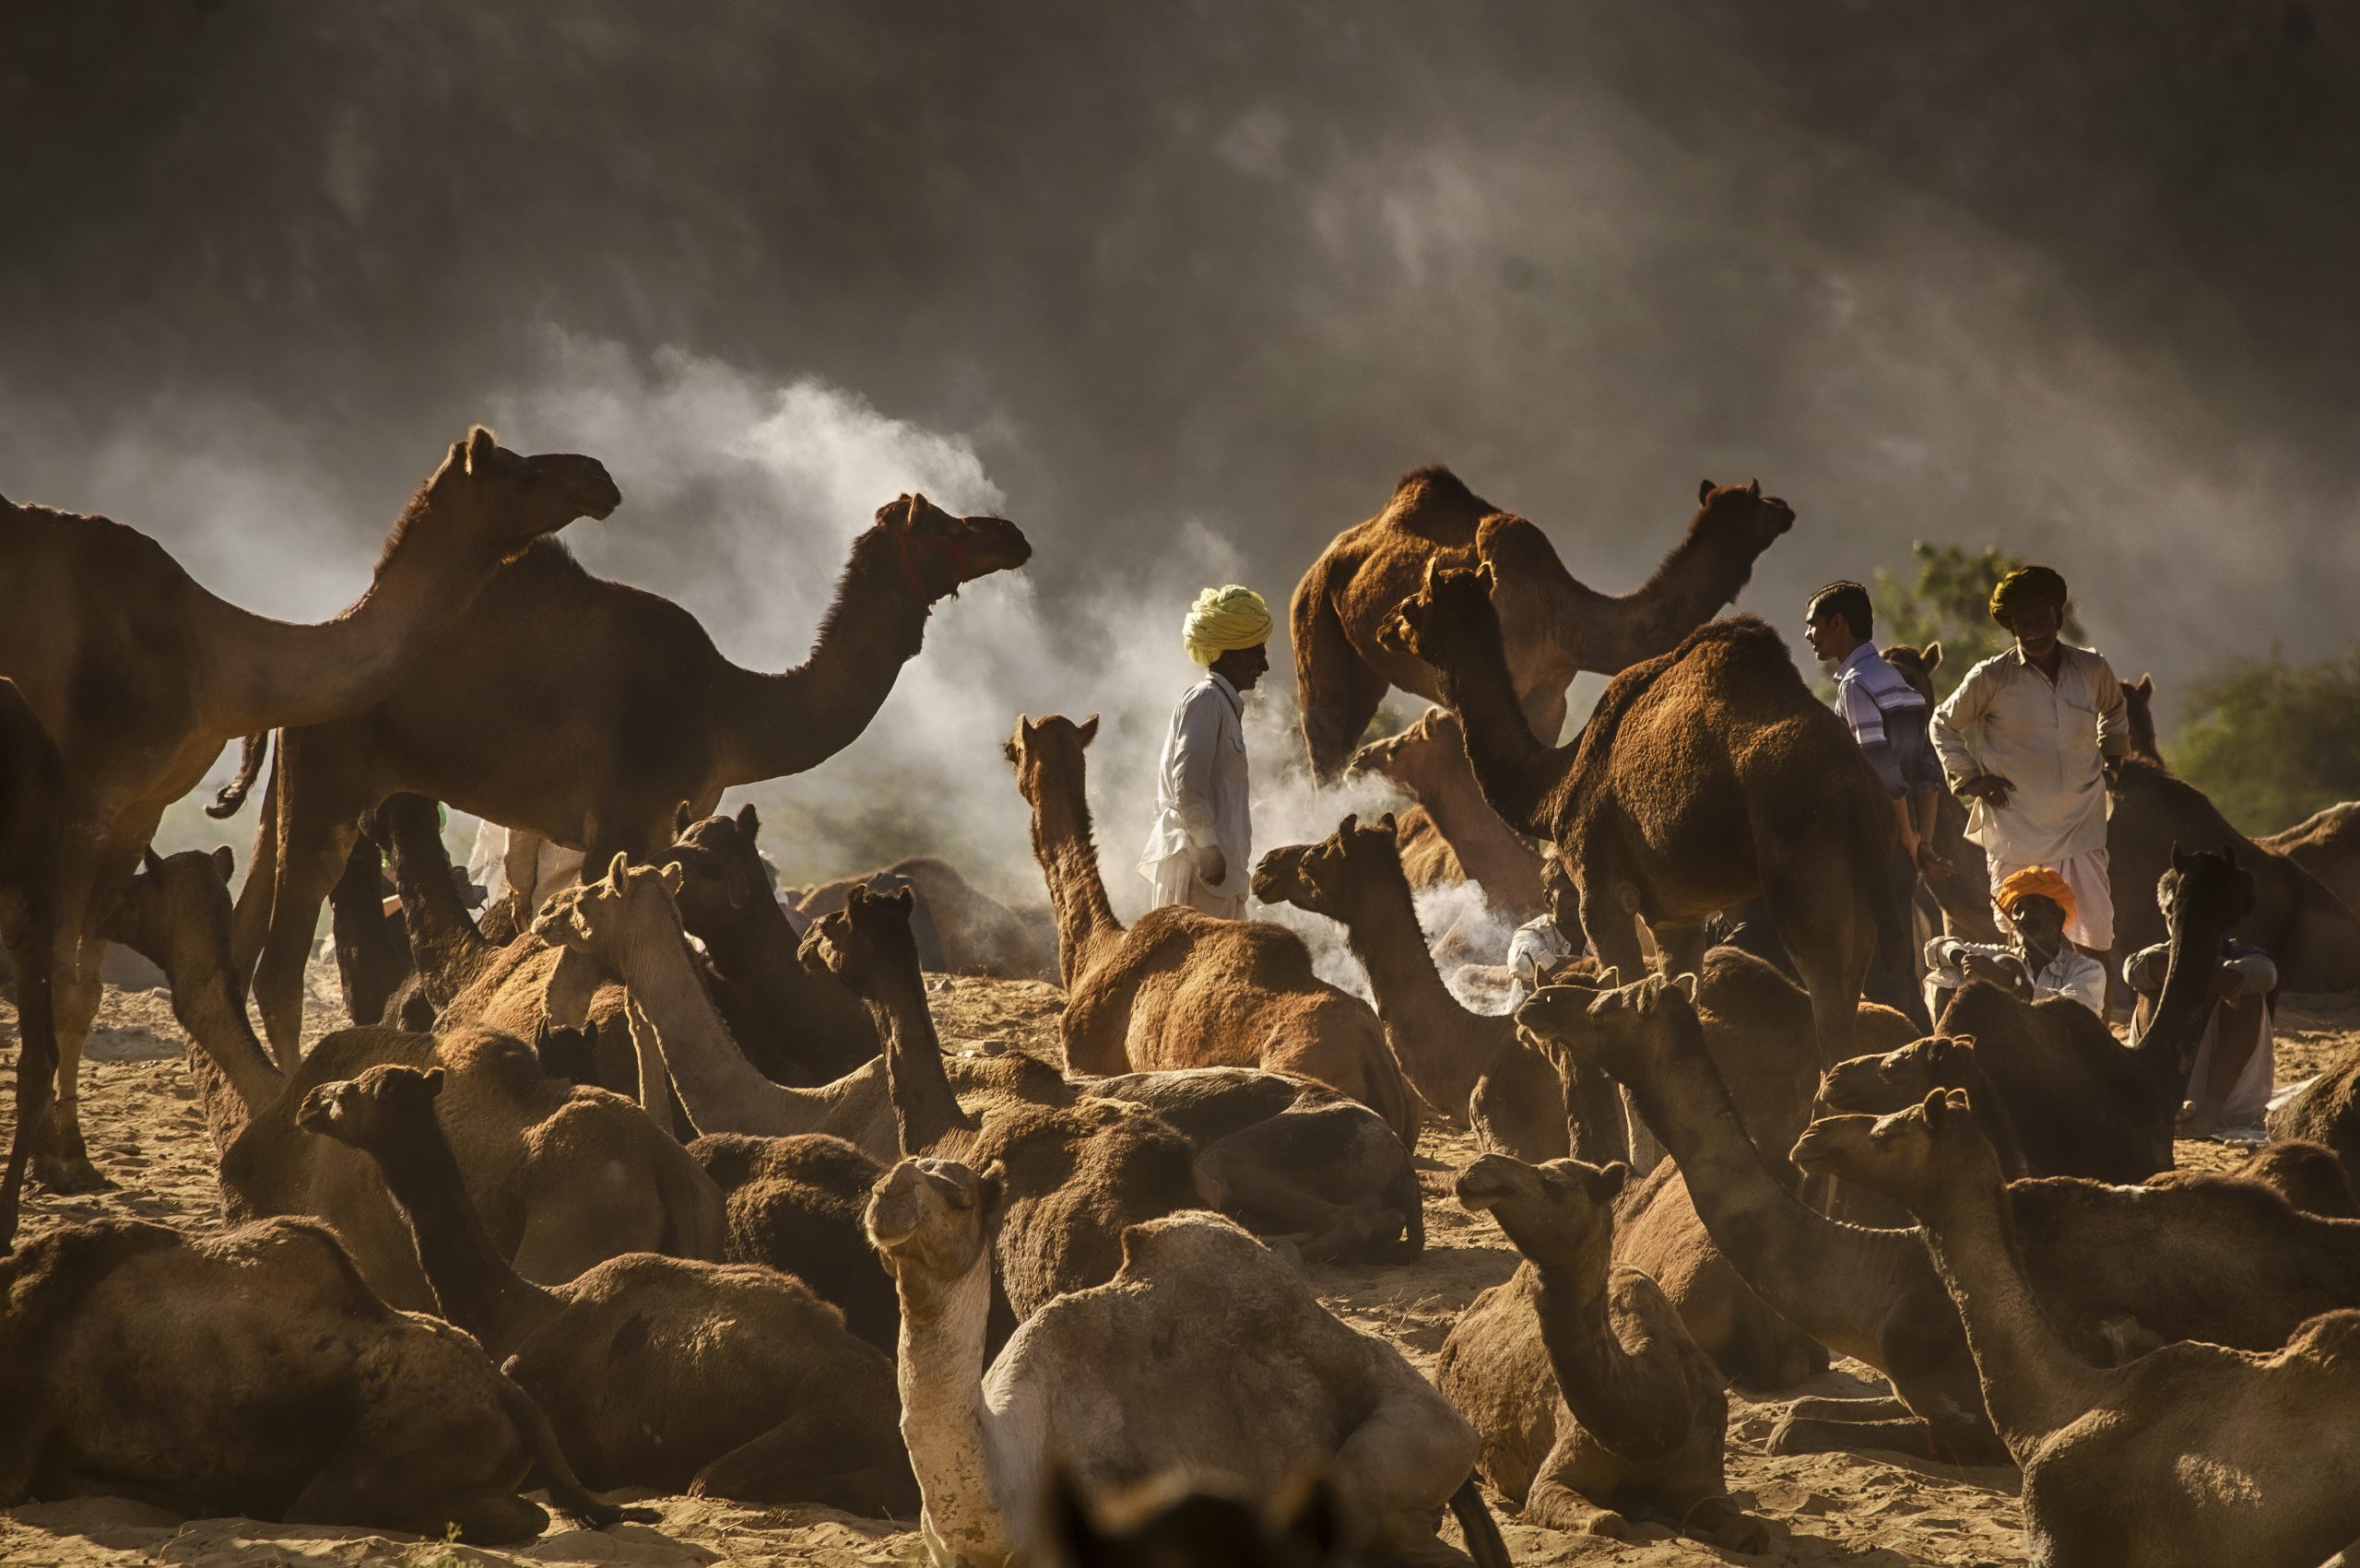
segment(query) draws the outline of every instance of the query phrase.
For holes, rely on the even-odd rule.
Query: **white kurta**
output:
[[[1156,816],[1139,862],[1139,870],[1154,887],[1156,903],[1183,902],[1231,918],[1241,914],[1252,871],[1250,795],[1240,694],[1224,677],[1210,673],[1186,693],[1175,710],[1159,763]],[[1196,870],[1196,851],[1218,845],[1226,862],[1223,878],[1208,886]]]
[[[2118,679],[2102,654],[2061,643],[2059,676],[2053,684],[2014,649],[1976,665],[1935,712],[1929,727],[1935,749],[1953,787],[1978,774],[2000,774],[2015,786],[2004,808],[1982,800],[1969,801],[1967,834],[1996,865],[2052,865],[2105,847],[2109,800],[2103,772],[2103,755],[2122,753],[2129,742],[2128,713]]]

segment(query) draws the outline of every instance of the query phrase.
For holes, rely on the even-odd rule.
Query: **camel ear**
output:
[[[1396,814],[1392,812],[1386,812],[1380,819],[1380,825],[1388,837],[1398,838],[1398,828]]]
[[[1943,654],[1942,645],[1938,640],[1928,643],[1922,652],[1921,660],[1925,672],[1929,676],[1940,667]]]
[[[929,504],[923,493],[915,493],[907,498],[907,504],[904,522],[907,526],[914,527],[929,510]]]
[[[1473,575],[1488,597],[1494,595],[1496,587],[1496,576],[1493,563],[1487,558],[1476,570]]]
[[[913,885],[903,884],[889,894],[883,895],[883,899],[896,904],[906,914],[914,912],[915,889]]]
[[[684,870],[678,862],[668,862],[659,869],[659,878],[667,892],[677,895],[684,881]],[[742,901],[733,895],[732,902],[734,907]],[[733,878],[733,882],[739,878]]]
[[[1701,504],[1708,501],[1711,494],[1716,488],[1714,482],[1709,477],[1701,480],[1698,489],[1698,500]]]
[[[469,477],[475,477],[479,464],[488,464],[492,454],[497,449],[497,441],[492,431],[480,424],[470,429],[465,451],[465,468]]]
[[[443,1086],[445,1076],[444,1069],[438,1066],[424,1070],[420,1075],[421,1082],[430,1097],[438,1096]]]
[[[1599,989],[1602,992],[1619,990],[1622,984],[1618,967],[1610,966],[1602,970],[1599,977]]]
[[[1623,1190],[1632,1173],[1626,1162],[1611,1161],[1600,1168],[1598,1197],[1603,1201],[1610,1201]]]
[[[623,888],[626,882],[628,867],[628,854],[619,849],[614,855],[606,874],[606,880],[618,890]]]
[[[213,853],[212,858],[226,888],[231,880],[234,873],[235,858],[232,849],[227,845],[218,845]]]
[[[2142,699],[2152,700],[2154,690],[2154,679],[2151,674],[2144,674],[2137,680],[2131,683],[2131,689],[2139,694]]]
[[[1339,839],[1347,837],[1356,831],[1358,824],[1357,813],[1348,813],[1341,820],[1337,831],[1337,835]]]
[[[756,840],[760,827],[760,820],[754,805],[750,801],[742,807],[736,819],[738,828],[750,844]]]
[[[2189,867],[2193,857],[2185,854],[2178,841],[2174,840],[2170,851],[2170,866],[2173,870],[2184,872]]]
[[[1749,495],[1757,499],[1761,496],[1761,486],[1757,477],[1751,480],[1747,489]]]
[[[978,1173],[979,1180],[978,1207],[987,1215],[991,1214],[998,1205],[1006,1190],[1007,1175],[1004,1162],[995,1159],[985,1169]]]
[[[1682,973],[1673,978],[1671,984],[1684,994],[1692,1005],[1696,1002],[1699,989],[1699,976],[1693,973]]]
[[[1092,743],[1099,730],[1100,715],[1093,713],[1081,721],[1076,726],[1080,743],[1085,749]]]
[[[678,804],[675,816],[674,830],[676,838],[683,835],[693,820],[690,802],[682,798]]]
[[[150,876],[160,876],[163,869],[162,861],[150,845],[143,848],[143,867]]]

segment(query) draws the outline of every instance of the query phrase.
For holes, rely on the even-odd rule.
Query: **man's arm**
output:
[[[1175,805],[1190,846],[1200,857],[1206,849],[1220,851],[1221,841],[1212,804],[1213,766],[1220,735],[1220,695],[1209,688],[1198,688],[1186,699],[1177,722],[1177,736],[1173,764]]]
[[[2118,678],[2104,656],[2092,654],[2095,667],[2092,678],[2098,718],[2098,737],[2101,753],[2106,760],[2119,760],[2129,754],[2131,739],[2126,701]]]
[[[1984,772],[1974,753],[1972,740],[1988,709],[1994,683],[1988,666],[1978,666],[1935,709],[1929,725],[1929,738],[1942,770],[1953,788]]]

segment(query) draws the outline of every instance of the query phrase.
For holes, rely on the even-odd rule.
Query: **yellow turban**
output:
[[[1268,605],[1260,595],[1243,585],[1232,584],[1206,589],[1198,595],[1186,619],[1183,642],[1189,657],[1200,667],[1207,667],[1222,653],[1257,646],[1268,641],[1273,624]]]
[[[2012,915],[2014,905],[2024,898],[2037,896],[2048,899],[2060,906],[2066,925],[2072,924],[2077,903],[2072,889],[2060,873],[2046,866],[2032,866],[2017,871],[2003,878],[1998,890],[1998,902],[2001,910]]]

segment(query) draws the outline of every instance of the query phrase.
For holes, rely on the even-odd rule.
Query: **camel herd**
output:
[[[1295,929],[1167,905],[1124,925],[1101,873],[1087,786],[1096,718],[1016,715],[1005,756],[1030,815],[1045,908],[1008,910],[933,855],[781,899],[753,807],[714,815],[725,789],[821,765],[875,715],[943,598],[1031,555],[1017,525],[898,497],[858,534],[808,662],[777,675],[731,666],[678,605],[582,570],[553,535],[622,501],[594,458],[513,454],[476,428],[418,489],[353,607],[313,627],[264,620],[205,593],[150,539],[108,520],[0,502],[0,907],[21,1037],[0,1244],[14,1243],[23,1183],[70,1194],[104,1183],[79,1129],[78,1065],[111,942],[162,971],[217,1161],[223,1228],[202,1236],[124,1220],[51,1225],[0,1258],[0,1504],[105,1492],[170,1508],[509,1542],[538,1534],[552,1506],[600,1528],[645,1515],[599,1495],[625,1489],[826,1506],[915,1524],[935,1563],[1508,1562],[1494,1512],[1604,1538],[1669,1528],[1742,1558],[1776,1536],[1726,1484],[1729,1386],[1776,1396],[1847,1356],[1886,1380],[1882,1396],[1788,1400],[1768,1445],[2018,1466],[2034,1562],[2306,1568],[2360,1557],[2360,1053],[2295,1095],[2236,1174],[2173,1172],[2175,1121],[2209,1009],[2209,959],[2232,934],[2268,946],[2296,987],[2360,985],[2360,812],[2327,813],[2270,844],[2247,842],[2145,742],[2115,779],[2114,871],[2126,945],[2170,944],[2165,986],[2131,1043],[2082,1005],[1966,984],[1929,1036],[1861,994],[1873,958],[1926,917],[1988,937],[1979,882],[1909,909],[1883,874],[1896,829],[1869,765],[1766,624],[1719,614],[1796,515],[1757,485],[1713,485],[1654,578],[1619,599],[1573,579],[1540,529],[1424,468],[1305,572],[1292,607],[1304,739],[1316,778],[1386,777],[1413,802],[1261,858],[1254,894],[1335,924],[1371,999],[1322,979]],[[1437,1123],[1481,1146],[1449,1190],[1523,1258],[1457,1318],[1427,1374],[1323,1305],[1308,1270],[1336,1262],[1417,1268],[1427,1241],[1420,1140]],[[1587,947],[1509,1017],[1472,1011],[1446,983],[1416,894],[1463,880],[1519,920],[1539,907],[1542,845],[1573,877]],[[926,975],[942,968],[1058,982],[1057,1053],[945,1051]],[[585,853],[579,884],[471,912],[443,848],[436,801]],[[154,852],[158,819],[232,739],[245,745],[226,815],[266,775],[254,855]],[[351,1022],[303,1047],[303,967],[327,900]],[[1758,898],[1796,973],[1708,937],[1712,917]],[[1388,687],[1441,705],[1395,736],[1365,736]],[[1555,742],[1578,671],[1611,678],[1577,736]],[[1895,655],[1927,681],[1939,647]]]

